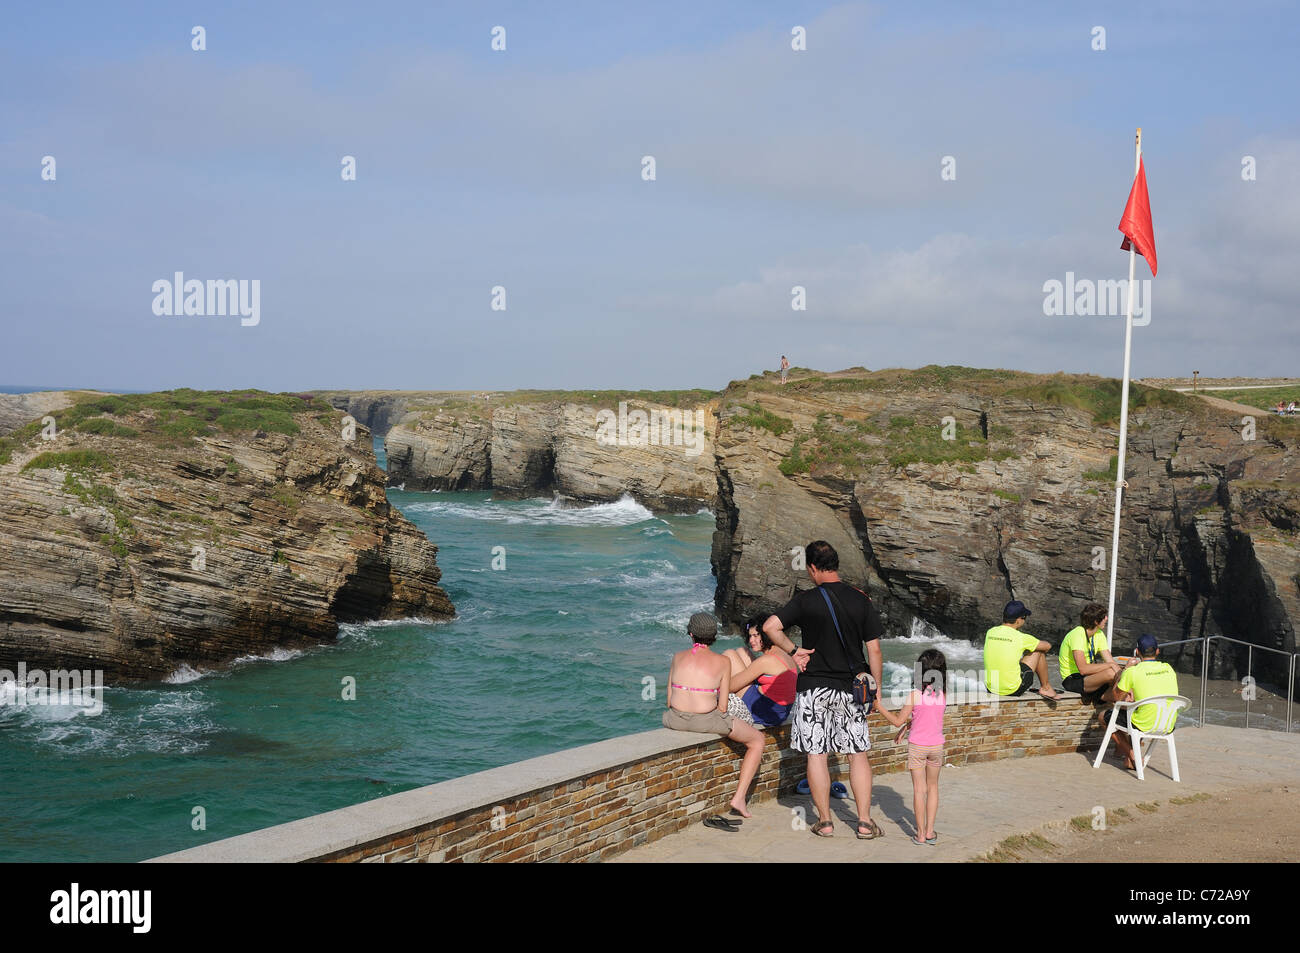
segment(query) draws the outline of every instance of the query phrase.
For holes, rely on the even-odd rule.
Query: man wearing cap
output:
[[[746,746],[740,772],[738,789],[729,806],[731,816],[750,817],[746,804],[748,790],[759,768],[765,741],[765,735],[753,726],[728,715],[730,662],[725,656],[712,652],[711,647],[716,640],[717,622],[711,614],[701,612],[691,616],[687,628],[693,644],[691,648],[675,653],[671,663],[666,701],[667,708],[662,717],[664,728],[725,736]],[[733,831],[737,822],[715,815],[705,818],[706,826]]]
[[[1022,601],[1013,600],[1004,607],[1004,622],[986,632],[984,647],[984,662],[986,687],[990,693],[1001,696],[1020,696],[1032,686],[1036,674],[1040,686],[1038,692],[1043,698],[1054,699],[1059,697],[1049,684],[1045,654],[1051,650],[1050,644],[1021,631],[1031,612]]]
[[[1158,642],[1153,635],[1143,633],[1138,640],[1136,648],[1140,660],[1126,666],[1117,683],[1103,694],[1103,700],[1110,702],[1135,701],[1140,702],[1146,698],[1178,694],[1177,676],[1171,666],[1156,658],[1159,653]],[[1148,731],[1154,726],[1159,706],[1152,704],[1131,709],[1131,723],[1140,731]],[[1135,768],[1132,746],[1127,733],[1116,731],[1113,738],[1129,769]],[[1130,719],[1130,711],[1121,709],[1116,722],[1127,727]]]

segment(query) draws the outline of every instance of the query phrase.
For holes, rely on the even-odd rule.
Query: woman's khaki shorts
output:
[[[925,746],[913,744],[909,742],[907,764],[909,769],[916,768],[923,768],[930,764],[942,768],[944,761],[944,745]]]
[[[728,735],[732,729],[732,718],[715,709],[705,713],[692,713],[682,712],[672,708],[667,708],[662,717],[662,722],[665,728],[683,731]]]

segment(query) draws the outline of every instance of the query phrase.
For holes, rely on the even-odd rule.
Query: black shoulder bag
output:
[[[874,701],[876,697],[876,685],[873,677],[868,671],[861,671],[854,675],[852,683],[852,695],[855,702],[865,707],[868,714],[872,711]],[[846,654],[846,660],[853,666],[853,657],[843,636],[836,613],[831,601],[833,596],[820,584],[818,588],[827,604],[837,634]]]

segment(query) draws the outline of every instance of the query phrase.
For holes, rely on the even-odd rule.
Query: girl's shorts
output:
[[[925,746],[908,743],[908,769],[917,768],[923,768],[931,764],[941,768],[944,761],[944,745]]]

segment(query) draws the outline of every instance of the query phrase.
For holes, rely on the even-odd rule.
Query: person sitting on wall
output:
[[[1032,686],[1036,674],[1040,685],[1038,692],[1041,697],[1054,701],[1058,696],[1049,683],[1045,654],[1051,650],[1050,644],[1020,630],[1031,613],[1022,601],[1014,600],[1004,606],[1004,623],[989,629],[985,636],[984,651],[985,685],[990,693],[1001,696],[1020,696]]]
[[[731,670],[728,712],[732,717],[746,722],[761,730],[783,724],[789,714],[795,696],[798,669],[793,659],[775,644],[762,627],[768,616],[763,615],[748,620],[744,626],[749,652],[731,648],[722,654],[730,660]]]
[[[765,736],[752,725],[727,715],[731,666],[729,660],[709,649],[716,639],[717,623],[712,615],[702,612],[691,615],[687,630],[693,641],[692,648],[675,653],[671,662],[665,712],[662,717],[663,727],[675,730],[721,735],[745,745],[737,790],[729,805],[732,817],[751,817],[746,808],[746,794],[757,773],[765,742]],[[705,826],[734,832],[740,822],[718,815],[705,817]]]
[[[1062,682],[1065,691],[1085,696],[1098,694],[1114,683],[1123,669],[1112,657],[1104,628],[1108,620],[1106,607],[1096,603],[1086,604],[1080,614],[1080,625],[1069,631],[1061,644],[1058,655]],[[1093,700],[1085,697],[1085,701]]]
[[[1106,702],[1141,701],[1146,698],[1178,694],[1177,676],[1170,664],[1156,660],[1159,652],[1157,639],[1153,635],[1144,634],[1138,639],[1136,649],[1140,660],[1125,667],[1116,684],[1110,687],[1102,697]],[[1117,717],[1117,724],[1128,727],[1131,716],[1132,725],[1140,731],[1149,731],[1154,726],[1158,712],[1158,706],[1153,704],[1120,711]],[[1128,735],[1125,731],[1116,731],[1112,737],[1125,761],[1126,769],[1135,769],[1134,752]]]

